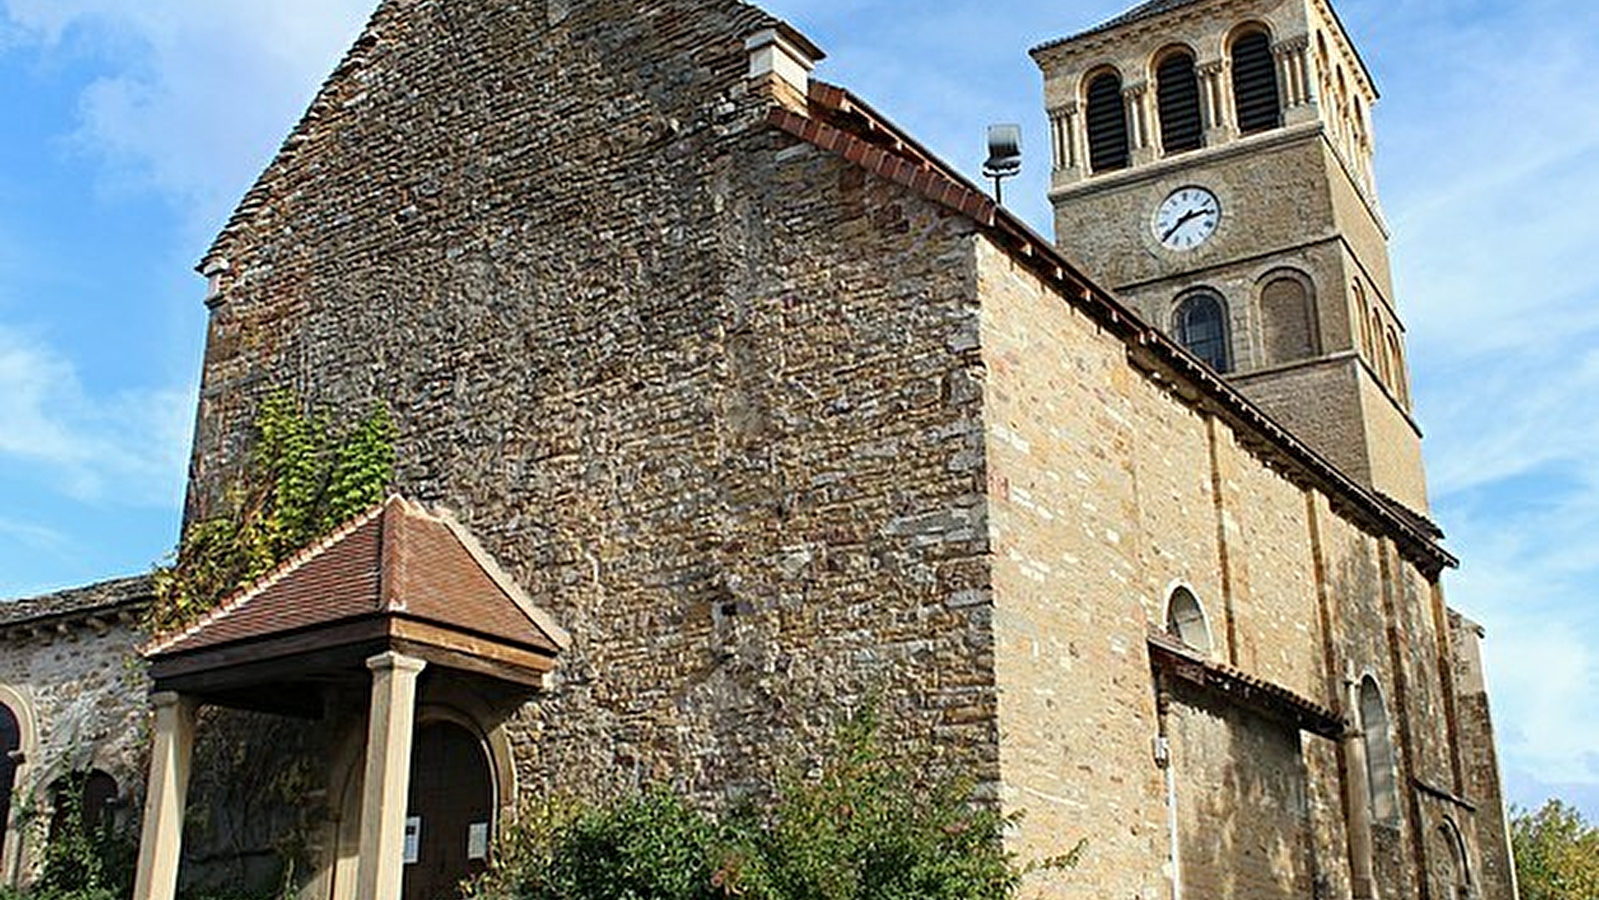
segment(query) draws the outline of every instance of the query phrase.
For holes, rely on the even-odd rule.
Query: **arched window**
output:
[[[1218,372],[1223,373],[1230,371],[1230,357],[1225,307],[1220,297],[1208,291],[1202,291],[1188,296],[1179,303],[1174,315],[1174,332],[1179,343]]]
[[[1358,323],[1360,335],[1360,348],[1365,358],[1369,360],[1374,360],[1373,338],[1370,328],[1370,323],[1366,313],[1365,293],[1360,283],[1356,281],[1350,284],[1354,302],[1355,318]]]
[[[1380,381],[1385,385],[1391,384],[1391,377],[1388,364],[1388,355],[1383,344],[1385,329],[1380,314],[1374,309],[1369,312],[1373,344],[1371,361]]]
[[[1276,276],[1267,282],[1261,291],[1260,300],[1263,344],[1269,361],[1275,365],[1313,357],[1318,351],[1313,303],[1303,281],[1291,276]]]
[[[1163,150],[1168,155],[1197,149],[1203,145],[1203,128],[1200,109],[1199,85],[1192,54],[1180,50],[1167,53],[1157,66],[1156,89]]]
[[[3,845],[6,835],[18,762],[22,744],[21,725],[15,713],[9,706],[0,703],[0,845]]]
[[[1390,388],[1403,405],[1409,406],[1408,386],[1405,370],[1402,348],[1397,333],[1390,329],[1387,334],[1388,354],[1390,361],[1391,377]]]
[[[1367,675],[1362,681],[1360,689],[1360,715],[1366,754],[1368,781],[1372,818],[1377,823],[1392,824],[1398,822],[1399,808],[1396,760],[1392,743],[1388,716],[1381,691],[1374,679]]]
[[[1114,72],[1106,72],[1094,77],[1089,83],[1087,94],[1087,119],[1090,165],[1093,173],[1127,168],[1130,161],[1130,148],[1126,111],[1122,95],[1122,80]]]
[[[50,842],[55,842],[68,835],[94,836],[103,834],[115,826],[115,810],[119,795],[118,787],[114,778],[102,770],[72,773],[57,780],[53,786],[53,810],[48,834]]]
[[[1172,593],[1168,603],[1166,622],[1166,631],[1190,647],[1207,656],[1212,654],[1214,648],[1210,629],[1203,609],[1195,595],[1185,587],[1178,587]]]
[[[1280,127],[1282,120],[1276,66],[1268,35],[1262,31],[1250,31],[1237,38],[1232,44],[1232,83],[1238,126],[1242,134],[1250,134]]]
[[[1455,900],[1468,900],[1472,895],[1472,875],[1464,841],[1459,830],[1454,821],[1446,818],[1438,830],[1440,839],[1445,845],[1445,852],[1443,856],[1446,861],[1445,882],[1441,896]]]

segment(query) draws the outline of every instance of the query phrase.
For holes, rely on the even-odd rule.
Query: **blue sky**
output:
[[[1342,0],[1339,8],[1385,95],[1376,110],[1379,191],[1393,232],[1398,301],[1405,318],[1436,513],[1466,567],[1445,579],[1451,602],[1484,623],[1503,759],[1511,799],[1526,807],[1558,793],[1599,821],[1599,494],[1599,195],[1599,99],[1588,62],[1599,41],[1599,9],[1589,0]],[[0,596],[21,596],[146,569],[175,542],[204,326],[203,284],[191,267],[365,20],[371,0],[0,0],[0,408]],[[1006,190],[1012,206],[1048,234],[1041,84],[1025,49],[1119,13],[1121,0],[939,0],[771,0],[767,4],[829,51],[819,76],[849,86],[974,177],[987,123],[1022,122],[1029,157],[1025,175]]]

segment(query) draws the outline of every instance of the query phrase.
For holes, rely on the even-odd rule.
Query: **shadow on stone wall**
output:
[[[184,836],[181,893],[186,896],[277,896],[288,883],[298,889],[313,872],[312,865],[327,816],[327,761],[333,755],[329,723],[206,707],[200,715]]]
[[[1226,699],[1181,683],[1174,685],[1169,725],[1177,776],[1180,846],[1184,894],[1208,899],[1297,900],[1312,896],[1315,881],[1300,738],[1297,729],[1228,703]]]

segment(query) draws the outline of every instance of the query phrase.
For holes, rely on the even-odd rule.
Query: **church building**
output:
[[[1515,900],[1506,824],[1476,626],[1447,605],[1441,577],[1456,564],[1432,521],[1372,158],[1372,76],[1327,0],[1151,0],[1099,26],[1031,50],[1042,73],[1053,163],[1054,241],[1039,235],[854,93],[817,77],[823,52],[793,27],[740,0],[386,0],[202,260],[210,313],[185,520],[211,517],[249,454],[256,404],[281,387],[326,410],[388,409],[398,429],[396,496],[319,541],[181,633],[142,636],[130,623],[148,582],[21,602],[1,618],[0,739],[13,741],[15,809],[45,806],[64,773],[101,773],[96,803],[143,824],[135,900],[172,900],[182,888],[259,872],[287,832],[301,835],[303,900],[435,900],[488,863],[495,836],[530,798],[667,783],[710,805],[751,793],[773,766],[825,735],[846,711],[875,701],[894,740],[921,745],[974,779],[980,800],[1022,816],[1008,840],[1024,859],[1086,848],[1077,867],[1031,873],[1021,897],[1160,900]],[[100,688],[89,711],[58,690],[81,660],[67,645],[141,654],[147,668]],[[23,882],[38,858],[15,814],[4,843],[6,877]],[[300,807],[257,810],[257,781],[292,770]],[[98,737],[79,739],[69,760],[58,723],[71,713]],[[125,738],[152,708],[147,746]],[[232,755],[206,744],[231,727]]]

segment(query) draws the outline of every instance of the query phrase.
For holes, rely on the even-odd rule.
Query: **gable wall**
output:
[[[524,796],[663,779],[707,797],[748,791],[776,760],[812,746],[840,713],[879,696],[894,736],[930,738],[983,782],[995,777],[979,390],[966,377],[977,358],[969,224],[765,128],[763,104],[746,93],[744,38],[766,19],[735,2],[440,4],[395,1],[375,20],[376,39],[328,90],[289,160],[269,171],[255,207],[217,245],[232,265],[210,335],[190,498],[196,515],[213,508],[226,472],[246,446],[252,398],[280,383],[352,418],[374,401],[387,403],[399,427],[399,490],[452,508],[509,572],[575,636],[549,691],[505,724]]]

